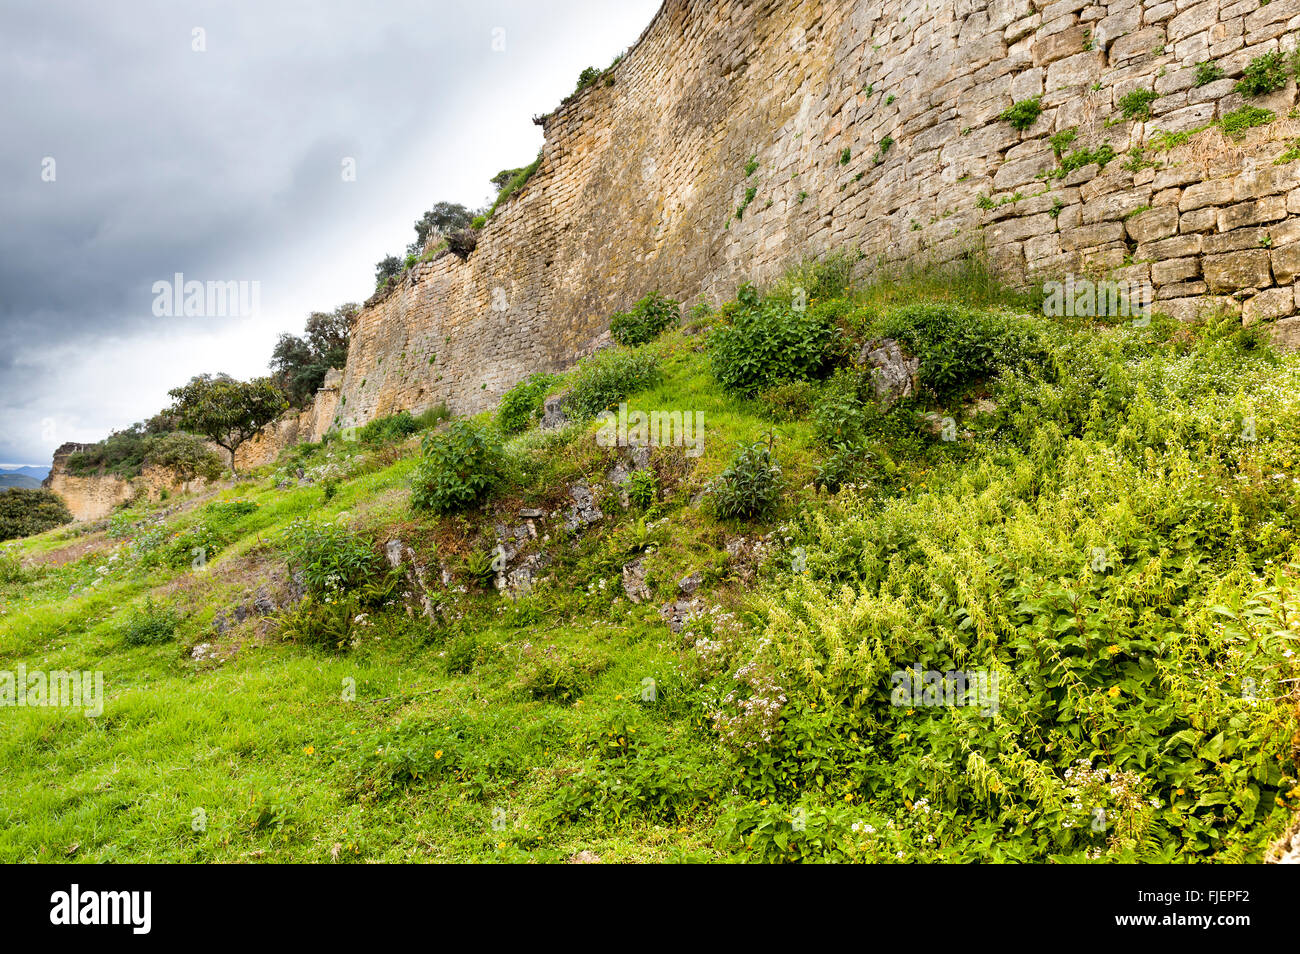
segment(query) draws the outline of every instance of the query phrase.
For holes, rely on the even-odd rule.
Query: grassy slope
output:
[[[522,506],[556,507],[568,482],[583,476],[599,482],[613,455],[594,446],[591,426],[555,439],[526,434],[512,442],[516,455],[532,460],[498,503],[465,519],[413,517],[405,503],[417,442],[372,451],[334,444],[295,451],[295,460],[354,469],[328,502],[319,486],[276,488],[282,474],[264,473],[215,497],[256,503],[259,509],[222,527],[228,543],[203,572],[139,565],[131,549],[142,528],[55,530],[20,544],[36,579],[0,586],[0,668],[102,669],[108,698],[100,719],[55,709],[4,709],[0,741],[0,860],[175,861],[562,860],[587,850],[608,861],[726,858],[737,845],[718,838],[719,804],[731,800],[736,758],[708,724],[725,679],[708,681],[657,615],[682,575],[700,569],[717,619],[754,608],[755,581],[728,559],[724,546],[742,535],[749,540],[829,505],[807,486],[821,457],[809,420],[776,422],[760,403],[727,396],[714,383],[699,337],[673,332],[663,342],[665,382],[632,400],[636,407],[702,410],[708,433],[704,456],[648,515],[625,512],[605,495],[607,519],[570,543],[550,521],[551,582],[517,603],[480,591],[453,596],[460,620],[434,627],[398,608],[376,614],[362,646],[344,656],[309,650],[278,640],[272,622],[252,619],[217,638],[213,617],[284,575],[274,535],[296,518],[342,519],[379,543],[394,534],[458,568],[459,555],[494,543],[479,530]],[[773,431],[790,490],[778,518],[759,526],[722,525],[689,501],[728,461],[737,443],[758,440]],[[896,470],[881,496],[907,508],[974,509],[985,483],[977,476],[961,491],[967,449],[909,437],[889,465]],[[631,748],[653,781],[639,780],[641,797],[673,802],[673,810],[605,811],[558,818],[553,799],[575,778],[596,778]],[[577,663],[581,693],[576,700],[548,701],[520,684],[541,646]],[[177,644],[127,647],[122,632],[147,597],[183,612]],[[655,598],[639,607],[617,598],[620,565],[644,550]],[[919,295],[944,298],[952,288],[876,287],[866,299],[879,309]],[[194,525],[205,511],[190,503],[161,517],[169,534]],[[189,649],[200,642],[216,646],[218,658],[195,661]],[[60,551],[88,544],[86,556],[55,566]],[[654,704],[639,699],[647,677],[659,686]],[[152,519],[157,506],[129,511],[131,520]],[[936,484],[956,488],[948,501],[931,496]],[[1286,358],[1285,375],[1298,375],[1295,359]],[[355,702],[343,697],[349,679],[356,687]]]

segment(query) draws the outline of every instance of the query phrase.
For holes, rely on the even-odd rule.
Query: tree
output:
[[[223,374],[214,376],[205,374],[194,377],[184,386],[168,391],[175,401],[170,409],[183,428],[206,437],[229,452],[231,472],[236,474],[235,454],[239,446],[254,436],[267,424],[277,419],[289,405],[285,395],[267,378],[257,378],[243,383]]]
[[[36,534],[72,521],[72,516],[61,497],[49,490],[40,489],[13,488],[0,493],[0,541]]]
[[[349,344],[351,323],[358,310],[358,305],[348,303],[337,308],[332,312],[313,312],[306,321],[304,338],[286,333],[281,335],[272,354],[273,383],[285,393],[294,407],[307,406],[321,386],[329,369],[345,367]]]
[[[431,233],[435,232],[445,235],[467,228],[474,217],[474,213],[459,203],[439,202],[414,223],[417,239],[407,247],[407,253],[417,255],[421,253]]]
[[[401,273],[403,266],[402,260],[393,255],[389,255],[376,264],[376,286],[381,289],[387,282]]]

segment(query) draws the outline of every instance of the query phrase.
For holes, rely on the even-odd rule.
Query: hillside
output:
[[[10,487],[37,488],[41,487],[41,480],[26,474],[10,472],[0,472],[0,489],[5,489]]]
[[[1262,859],[1297,808],[1296,659],[1300,355],[1277,352],[1230,312],[1195,322],[1044,318],[1040,299],[996,284],[980,266],[846,286],[849,260],[833,258],[661,328],[658,305],[635,309],[618,327],[649,342],[603,350],[564,374],[530,379],[477,419],[399,414],[292,448],[245,480],[197,495],[138,501],[101,520],[22,539],[0,558],[0,669],[102,670],[104,712],[18,707],[0,741],[0,860],[265,861],[481,860],[1216,861]],[[637,448],[637,410],[680,413],[688,440]]]

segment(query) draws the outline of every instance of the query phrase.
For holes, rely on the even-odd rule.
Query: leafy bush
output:
[[[184,482],[199,478],[214,481],[220,477],[225,467],[221,459],[204,440],[194,435],[182,432],[173,432],[159,437],[152,441],[146,452],[144,463],[168,468]]]
[[[167,607],[158,608],[149,597],[142,608],[135,609],[122,631],[124,642],[130,646],[158,645],[172,640],[180,623],[180,617],[175,611]]]
[[[462,572],[477,586],[485,589],[491,586],[497,575],[496,553],[492,550],[473,550],[466,554],[462,561]]]
[[[710,489],[715,513],[722,519],[765,517],[774,512],[780,500],[781,486],[781,469],[772,457],[770,445],[760,442],[740,449],[729,465],[712,483]]]
[[[380,578],[384,560],[369,542],[358,534],[338,523],[313,522],[304,518],[294,521],[281,531],[278,542],[285,552],[291,573],[300,573],[308,595],[324,600],[334,599],[342,594],[362,590]]]
[[[578,420],[588,420],[613,407],[629,395],[657,384],[662,378],[658,356],[645,349],[608,348],[595,354],[583,362],[571,378],[571,387],[565,402],[565,411]]]
[[[812,407],[815,394],[815,387],[811,382],[799,380],[782,383],[764,390],[759,396],[760,401],[775,420],[788,422],[801,419],[807,416]]]
[[[652,469],[646,468],[634,472],[629,479],[627,485],[627,492],[629,500],[640,510],[646,510],[654,504],[658,496],[659,488],[657,476]]]
[[[501,186],[497,196],[487,213],[484,221],[491,218],[499,207],[510,200],[517,193],[521,190],[539,169],[543,158],[543,152],[539,150],[536,159],[527,166],[517,170],[513,170],[513,175]],[[473,226],[477,228],[482,226]]]
[[[1023,132],[1033,126],[1042,112],[1042,108],[1039,96],[1015,103],[999,115],[999,119],[1007,122],[1015,128]]]
[[[810,860],[900,851],[912,858],[1011,860],[1239,860],[1257,855],[1291,816],[1283,798],[1296,778],[1295,701],[1275,687],[1295,677],[1300,568],[1293,566],[1299,508],[1286,479],[1299,438],[1296,361],[1239,345],[1235,330],[1212,323],[1174,336],[1156,322],[1148,328],[1053,329],[1046,358],[995,371],[988,388],[1008,414],[995,440],[976,445],[972,460],[930,472],[924,488],[889,499],[846,493],[826,510],[797,516],[791,542],[803,551],[803,566],[762,599],[748,647],[723,679],[738,690],[721,706],[720,737],[740,750],[741,794],[769,799],[727,813],[728,843],[776,861],[813,831]],[[934,675],[961,671],[999,678],[995,709],[897,697],[898,675],[916,667]],[[845,806],[824,828],[814,810]],[[738,733],[757,713],[766,734]],[[787,824],[798,807],[809,810],[798,826]],[[814,721],[832,713],[844,726]]]
[[[845,297],[852,283],[852,274],[854,266],[862,257],[860,253],[833,252],[818,259],[807,259],[788,269],[780,281],[772,291],[775,296],[793,301],[801,291],[809,304]]]
[[[468,674],[487,658],[487,645],[477,633],[466,631],[459,634],[447,643],[443,653],[444,664],[447,674]]]
[[[630,817],[647,818],[661,823],[682,820],[710,802],[718,788],[725,784],[726,768],[709,748],[698,746],[683,751],[681,745],[671,746],[659,739],[645,739],[647,727],[618,714],[601,727],[588,733],[581,741],[593,753],[576,773],[568,776],[545,810],[553,820],[574,821],[595,818],[616,822]]]
[[[1287,85],[1290,69],[1283,53],[1275,51],[1255,58],[1245,67],[1242,78],[1234,86],[1235,91],[1247,96],[1260,96],[1282,89]]]
[[[411,506],[417,510],[426,510],[441,514],[464,509],[481,501],[502,476],[505,459],[500,438],[494,429],[465,420],[453,423],[445,432],[429,434],[424,440],[423,456],[412,477]]]
[[[919,382],[939,399],[944,400],[960,394],[976,382],[989,376],[996,370],[1018,368],[1044,358],[1044,350],[1026,322],[993,312],[970,309],[954,304],[924,304],[896,309],[876,326],[878,336],[900,339],[920,361]]]
[[[364,622],[359,599],[352,594],[328,600],[309,593],[300,602],[276,615],[281,638],[305,646],[337,652],[345,652],[359,645],[360,622]]]
[[[419,430],[419,425],[408,411],[402,410],[395,414],[372,420],[359,429],[357,435],[359,442],[366,446],[373,447],[404,439]]]
[[[181,480],[188,481],[200,477],[210,480],[219,478],[225,466],[220,458],[201,437],[178,431],[159,432],[153,429],[158,423],[136,424],[69,455],[65,465],[69,473],[78,477],[107,473],[126,478],[138,476],[146,465],[166,467],[174,471]]]
[[[218,554],[226,544],[225,537],[210,520],[204,518],[182,529],[168,538],[163,535],[164,529],[159,526],[157,539],[150,535],[145,539],[137,538],[142,565],[148,567],[163,565],[177,570],[188,566],[197,569],[202,568]]]
[[[655,338],[667,328],[674,327],[680,322],[680,303],[655,291],[635,303],[630,311],[617,313],[611,317],[610,331],[613,338],[620,344],[633,347],[647,343]]]
[[[37,534],[72,521],[73,517],[60,497],[46,489],[12,488],[0,493],[0,541]]]
[[[502,396],[497,412],[497,424],[503,434],[514,434],[525,430],[536,420],[540,418],[543,407],[544,398],[557,379],[555,375],[544,373],[538,373],[530,376],[510,389]]]
[[[760,297],[751,285],[741,287],[737,300],[721,309],[725,322],[710,335],[709,344],[713,374],[726,390],[749,395],[787,381],[813,378],[820,374],[827,364],[835,338],[833,325],[826,310],[820,305],[801,309],[777,296]]]

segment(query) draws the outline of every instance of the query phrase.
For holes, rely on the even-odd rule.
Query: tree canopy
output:
[[[205,374],[194,377],[187,385],[168,391],[175,401],[170,410],[184,429],[203,435],[229,452],[231,469],[235,474],[235,451],[245,442],[278,417],[290,405],[285,396],[268,378],[256,378],[244,383],[224,374],[214,376]]]
[[[0,541],[36,534],[72,521],[73,517],[61,497],[46,489],[13,488],[0,493]]]
[[[286,333],[281,335],[273,351],[271,363],[273,384],[284,392],[293,407],[302,407],[308,404],[322,385],[328,369],[345,367],[350,337],[350,324],[359,308],[356,304],[347,303],[330,312],[314,312],[308,317],[302,337]]]

